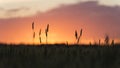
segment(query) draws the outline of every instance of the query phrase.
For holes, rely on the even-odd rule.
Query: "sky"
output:
[[[92,42],[92,43],[96,42],[100,39],[101,39],[103,43],[104,39],[105,34],[109,35],[111,40],[114,39],[116,43],[117,42],[120,42],[120,30],[119,32],[120,26],[119,28],[120,22],[120,0],[68,0],[70,1],[66,0],[0,0],[0,42],[7,43],[32,43],[32,34],[33,34],[31,25],[33,21],[34,23],[35,21],[35,31],[36,35],[35,39],[35,43],[39,43],[39,36],[38,34],[40,29],[42,29],[42,42],[45,43],[46,37],[45,38],[45,33],[46,25],[49,24],[50,24],[50,28],[48,38],[48,42],[51,43],[64,43],[67,41],[70,43],[75,43],[76,41],[74,34],[75,30],[77,30],[79,34],[81,28],[82,30],[83,28],[83,34],[80,40],[81,43],[87,43]]]
[[[70,1],[66,0],[0,0],[0,9],[2,9],[2,11],[0,11],[0,19],[2,17],[6,18],[7,17],[16,17],[23,16],[21,17],[26,16],[27,16],[35,14],[37,12],[45,12],[52,9],[62,6],[62,5],[75,4],[79,2],[92,1],[99,1],[100,5],[101,4],[112,6],[120,5],[120,0],[68,0]],[[14,12],[17,14],[12,14],[14,13],[10,11],[12,10],[16,11],[14,10],[19,10],[19,12]],[[22,13],[26,12],[25,13],[25,14]]]

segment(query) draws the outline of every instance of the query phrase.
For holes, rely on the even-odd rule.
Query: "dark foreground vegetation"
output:
[[[57,45],[57,44],[53,46],[51,45],[32,46],[30,45],[12,45],[0,44],[0,68],[120,68],[120,47],[119,45],[109,46],[82,46],[84,45],[78,46],[77,45],[71,46],[67,46],[63,44],[63,45],[61,44]]]

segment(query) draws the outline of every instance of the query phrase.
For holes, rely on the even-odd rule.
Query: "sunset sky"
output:
[[[99,39],[101,39],[103,43],[105,34],[109,35],[111,40],[114,39],[116,43],[117,42],[120,42],[120,0],[0,0],[0,42],[5,43],[24,43],[28,44],[32,43],[32,33],[33,35],[32,28],[32,23],[34,20],[35,24],[35,33],[36,31],[35,43],[39,43],[39,29],[42,29],[42,42],[45,43],[46,37],[45,38],[45,33],[46,25],[49,24],[50,24],[50,28],[48,36],[48,42],[51,43],[65,43],[67,40],[68,42],[69,43],[76,43],[74,33],[77,29],[79,34],[81,27],[83,30],[83,34],[80,41],[81,43],[85,43],[85,44],[90,42],[95,43],[93,42],[98,42]]]

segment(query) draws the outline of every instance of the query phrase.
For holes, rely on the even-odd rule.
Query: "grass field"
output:
[[[120,47],[119,45],[109,46],[82,46],[84,45],[79,46],[77,45],[67,46],[63,44],[57,44],[53,46],[51,45],[44,45],[38,46],[40,45],[35,46],[29,45],[14,45],[0,44],[0,68],[120,68]]]

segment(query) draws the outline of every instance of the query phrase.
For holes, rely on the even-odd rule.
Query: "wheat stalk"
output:
[[[105,40],[104,41],[106,45],[109,45],[109,40],[110,40],[108,35],[105,35]]]
[[[48,36],[49,28],[49,24],[47,24],[47,28],[45,30],[46,38],[46,45],[48,41],[47,40],[48,40]]]
[[[41,28],[39,31],[39,35],[40,45],[42,43],[41,36]]]
[[[77,40],[78,37],[77,30],[75,30],[75,37]]]
[[[83,29],[81,29],[80,32],[80,34],[78,38],[77,39],[77,44],[79,44],[79,41],[82,35]]]
[[[32,28],[34,31],[34,21],[32,24]]]
[[[35,35],[34,28],[34,22],[32,22],[32,26],[33,34],[33,46],[34,44]]]

